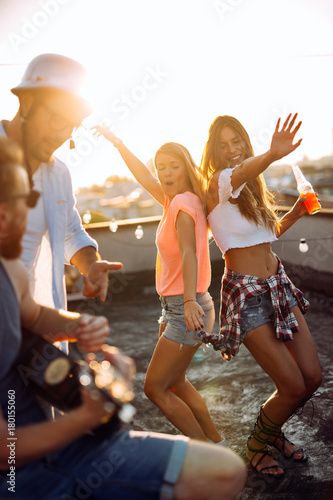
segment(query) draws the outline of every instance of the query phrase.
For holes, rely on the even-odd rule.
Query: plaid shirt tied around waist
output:
[[[283,341],[293,340],[293,334],[300,330],[294,313],[290,309],[289,300],[288,296],[285,292],[289,289],[293,297],[297,300],[297,303],[303,315],[308,309],[309,303],[304,297],[301,291],[297,289],[288,277],[280,260],[277,257],[279,265],[277,274],[273,275],[267,279],[263,279],[248,275],[243,275],[226,269],[222,279],[220,318],[220,335],[209,335],[204,332],[200,332],[199,336],[204,343],[211,343],[215,350],[220,350],[223,359],[229,360],[239,352],[240,345],[241,323],[241,312],[246,298],[261,294],[269,290],[274,311],[274,325],[276,332],[276,337]]]

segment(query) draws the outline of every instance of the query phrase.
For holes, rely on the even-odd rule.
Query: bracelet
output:
[[[184,301],[184,306],[185,304],[186,303],[190,301],[196,301],[196,299],[187,299],[189,300]]]
[[[118,145],[122,143],[123,142],[120,138],[116,138],[112,143],[117,149]]]

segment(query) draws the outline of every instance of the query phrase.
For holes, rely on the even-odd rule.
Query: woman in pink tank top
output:
[[[221,292],[220,335],[215,338],[216,346],[224,359],[229,360],[237,354],[241,343],[245,345],[259,365],[273,380],[276,390],[263,405],[247,445],[247,456],[253,468],[264,477],[282,477],[285,471],[270,454],[267,445],[274,445],[285,458],[300,462],[306,459],[305,453],[286,438],[281,427],[292,414],[310,398],[321,382],[321,368],[313,340],[303,316],[309,304],[286,275],[281,262],[272,251],[270,244],[306,213],[303,198],[299,198],[293,208],[280,220],[276,216],[272,202],[272,196],[267,189],[262,174],[271,163],[284,157],[300,146],[301,139],[294,144],[295,136],[301,125],[296,123],[297,114],[289,115],[282,126],[278,120],[269,151],[255,158],[248,134],[238,120],[229,116],[219,116],[211,125],[201,164],[203,175],[208,184],[207,197],[208,218],[213,235],[224,254],[225,266]],[[206,342],[214,339],[207,335]]]
[[[226,441],[217,430],[210,416],[204,400],[186,377],[186,371],[201,342],[197,334],[202,329],[211,332],[215,317],[213,301],[207,290],[210,283],[211,272],[209,254],[207,221],[203,206],[205,197],[200,174],[191,156],[185,147],[176,143],[165,143],[155,154],[154,164],[157,174],[157,179],[142,162],[132,154],[124,144],[107,127],[96,127],[96,131],[104,136],[116,147],[135,178],[164,208],[163,215],[157,231],[156,243],[158,248],[156,272],[156,284],[162,307],[162,315],[160,322],[159,338],[147,371],[144,389],[147,396],[163,413],[174,426],[187,436],[200,440],[226,445]]]

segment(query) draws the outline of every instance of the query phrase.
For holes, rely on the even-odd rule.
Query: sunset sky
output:
[[[115,131],[141,160],[148,161],[160,145],[168,141],[180,142],[188,148],[195,160],[199,162],[210,124],[217,115],[226,114],[237,116],[251,135],[256,154],[267,150],[277,117],[297,111],[303,122],[300,135],[304,139],[301,147],[287,159],[292,163],[305,155],[314,158],[332,154],[333,107],[332,102],[333,76],[333,2],[329,0],[34,0],[0,0],[0,72],[1,118],[11,119],[17,108],[17,98],[10,93],[10,88],[18,84],[28,62],[39,53],[52,52],[67,55],[81,62],[89,72],[88,92],[94,107],[94,113],[111,124]],[[102,184],[107,176],[117,173],[122,176],[128,173],[114,148],[103,140],[97,141],[88,132],[82,131],[76,151],[70,153],[67,144],[58,153],[71,169],[74,187]]]

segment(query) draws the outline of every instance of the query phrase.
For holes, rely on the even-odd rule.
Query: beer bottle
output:
[[[311,184],[305,177],[298,165],[294,164],[293,163],[292,167],[295,177],[297,184],[297,189],[300,195],[306,198],[304,202],[307,210],[310,215],[312,215],[320,211],[322,208]]]

